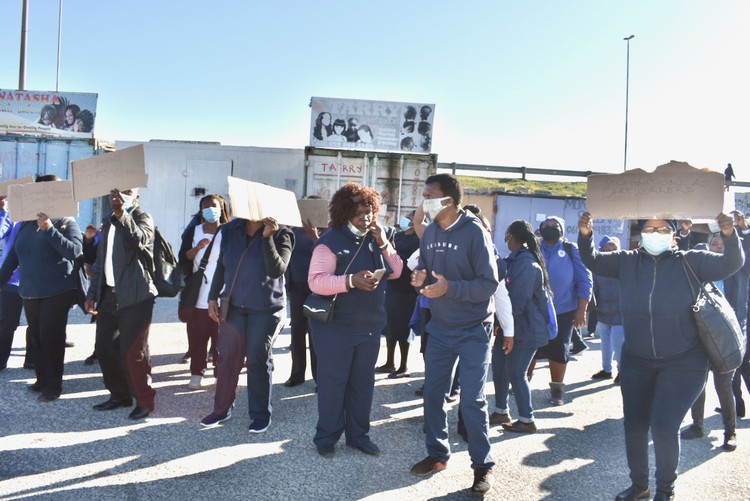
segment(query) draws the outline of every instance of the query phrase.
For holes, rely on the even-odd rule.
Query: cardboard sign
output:
[[[57,181],[33,183],[18,185],[10,185],[8,189],[9,193],[8,197],[9,201],[10,217],[12,221],[29,221],[36,220],[38,212],[45,213],[49,218],[72,217],[78,217],[78,204],[73,198],[73,186],[71,181]]]
[[[294,192],[273,187],[266,185],[228,176],[228,191],[231,204],[232,216],[249,220],[261,220],[267,217],[273,217],[280,224],[301,227],[302,221],[295,194]]]
[[[311,226],[318,228],[327,228],[329,220],[329,201],[321,199],[306,199],[304,200],[297,200],[298,207],[301,214],[301,218],[303,222],[310,221]]]
[[[138,145],[129,148],[72,162],[71,167],[74,199],[80,201],[110,194],[112,189],[126,190],[147,185],[147,180],[145,158],[145,150],[143,145]]]
[[[8,196],[8,190],[9,186],[14,185],[26,184],[34,182],[34,176],[28,176],[26,177],[12,180],[0,183],[0,196]]]
[[[724,209],[724,174],[706,169],[697,169],[684,162],[672,161],[658,167],[651,173],[638,169],[614,175],[592,175],[588,177],[587,200],[587,209],[595,219],[713,219]]]

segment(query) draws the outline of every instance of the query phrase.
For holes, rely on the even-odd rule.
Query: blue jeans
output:
[[[503,350],[503,337],[497,336],[492,349],[492,363],[493,381],[495,389],[495,403],[498,413],[508,413],[509,388],[512,384],[520,421],[527,423],[533,422],[533,411],[531,403],[531,393],[526,374],[531,361],[537,348],[514,346],[513,350],[506,356]]]
[[[461,390],[460,408],[468,436],[468,448],[472,463],[472,468],[491,468],[494,464],[490,451],[487,404],[484,388],[489,365],[492,323],[481,323],[468,328],[449,328],[439,325],[433,320],[428,325],[430,337],[426,347],[425,358],[424,414],[427,450],[429,455],[444,462],[448,460],[450,455],[446,406],[445,397],[449,394],[458,359],[462,365],[459,375]]]
[[[708,359],[702,349],[698,346],[686,352],[662,359],[647,359],[634,357],[623,351],[620,379],[623,402],[626,453],[632,482],[640,486],[649,486],[648,441],[649,429],[653,438],[656,464],[656,486],[659,491],[672,492],[679,464],[680,444],[679,431],[682,420],[704,388],[709,367]]]
[[[613,358],[617,362],[619,371],[621,357],[622,345],[624,341],[624,330],[622,325],[609,325],[598,321],[598,323],[596,331],[601,340],[601,345],[602,367],[605,372],[612,372],[612,362]]]

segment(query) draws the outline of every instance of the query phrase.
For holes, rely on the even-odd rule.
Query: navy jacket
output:
[[[661,359],[685,352],[698,346],[699,342],[697,331],[690,308],[697,294],[697,283],[689,282],[681,261],[685,258],[701,281],[721,280],[735,273],[744,264],[744,256],[736,230],[730,237],[724,238],[725,250],[723,255],[704,251],[678,251],[673,249],[654,257],[643,249],[600,253],[593,247],[593,237],[585,238],[579,234],[578,241],[581,257],[586,266],[596,274],[619,279],[621,304],[625,339],[623,351],[633,356],[649,359]]]
[[[76,289],[77,274],[74,273],[74,260],[82,255],[82,234],[74,218],[63,218],[61,219],[52,219],[53,227],[45,231],[37,231],[38,227],[36,221],[23,222],[10,249],[6,249],[7,255],[0,268],[0,284],[6,284],[11,278],[15,269],[19,268],[19,285],[18,294],[25,299],[32,299],[52,297],[67,291]]]
[[[596,302],[597,320],[607,325],[614,326],[622,325],[622,316],[620,310],[620,287],[618,279],[603,276],[598,274],[594,276],[594,292],[596,296]]]
[[[511,301],[514,325],[515,346],[536,348],[547,345],[549,340],[547,328],[547,300],[543,285],[543,274],[541,266],[536,262],[532,253],[525,247],[521,247],[510,254],[504,261],[507,265],[506,284]]]

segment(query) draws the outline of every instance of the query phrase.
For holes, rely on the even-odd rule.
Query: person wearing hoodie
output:
[[[596,274],[619,279],[624,335],[620,372],[626,452],[632,486],[615,496],[617,501],[646,499],[650,497],[648,444],[650,430],[654,445],[657,490],[654,500],[664,501],[673,499],[680,451],[679,428],[687,412],[703,390],[709,366],[690,308],[695,300],[695,284],[689,279],[683,264],[685,259],[701,282],[722,280],[736,273],[744,264],[744,255],[731,217],[723,213],[717,217],[725,249],[723,255],[698,251],[678,252],[675,241],[677,224],[674,220],[654,219],[640,221],[642,246],[636,250],[599,253],[593,246],[593,218],[587,211],[579,220],[578,244],[583,262]]]
[[[492,331],[493,297],[499,284],[497,266],[491,239],[477,218],[461,209],[462,189],[457,177],[448,174],[439,174],[428,177],[423,193],[425,214],[433,221],[426,228],[421,242],[419,263],[410,283],[429,299],[432,315],[427,328],[431,334],[425,355],[424,414],[428,456],[411,468],[411,474],[425,476],[446,469],[450,454],[445,397],[449,393],[457,361],[461,361],[460,380],[462,395],[460,406],[468,437],[468,445],[474,476],[471,493],[482,496],[491,489],[491,475],[494,464],[490,451],[487,405],[484,387],[489,365]]]
[[[538,350],[530,369],[532,374],[536,359],[548,358],[551,379],[550,386],[551,404],[561,406],[564,402],[564,379],[568,362],[570,358],[570,343],[574,332],[586,324],[586,310],[592,296],[593,284],[592,276],[581,260],[577,246],[564,240],[565,221],[560,217],[550,216],[539,226],[543,241],[540,246],[546,264],[553,295],[558,327],[558,335],[545,346]],[[585,344],[577,350],[585,349]]]

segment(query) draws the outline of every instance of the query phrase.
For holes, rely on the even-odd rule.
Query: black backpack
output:
[[[183,284],[183,278],[178,266],[178,261],[170,243],[162,235],[158,228],[155,228],[154,235],[154,239],[153,260],[151,269],[153,281],[160,297],[176,297],[182,288]]]

